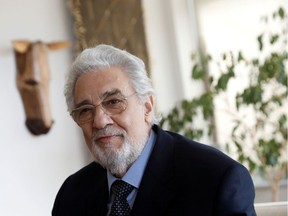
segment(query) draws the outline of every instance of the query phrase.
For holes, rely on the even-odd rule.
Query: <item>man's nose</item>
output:
[[[93,127],[97,128],[98,129],[104,128],[107,125],[113,123],[113,121],[111,117],[104,112],[106,111],[102,108],[101,104],[100,106],[95,107],[95,110],[93,122]]]

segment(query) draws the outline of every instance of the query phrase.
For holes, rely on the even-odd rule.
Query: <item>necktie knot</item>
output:
[[[131,185],[121,180],[116,180],[112,185],[111,189],[114,194],[115,194],[117,198],[118,197],[123,199],[124,198],[126,199],[129,194],[130,194],[134,187]]]
[[[131,210],[129,205],[126,199],[129,194],[130,194],[134,187],[131,185],[121,180],[116,180],[112,185],[111,189],[115,197],[111,207],[110,216],[118,216],[120,215],[127,216],[129,215]]]

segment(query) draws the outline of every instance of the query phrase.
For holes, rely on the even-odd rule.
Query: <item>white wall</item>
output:
[[[152,78],[156,92],[157,102],[157,107],[161,112],[165,113],[171,109],[175,104],[175,102],[185,98],[189,98],[197,93],[191,91],[191,70],[192,66],[191,57],[192,53],[197,49],[197,43],[198,41],[196,25],[193,15],[189,14],[189,6],[193,6],[193,1],[181,0],[142,0],[143,9],[146,28],[147,41],[150,60],[150,65],[152,73]],[[201,86],[194,86],[198,84],[194,84],[193,87],[201,90]]]
[[[14,55],[12,50],[11,41],[15,39],[43,40],[49,42],[57,40],[73,40],[70,18],[64,1],[54,0],[15,0],[11,1],[0,0],[0,30],[0,72],[1,76],[0,83],[0,162],[0,215],[7,216],[30,216],[49,215],[58,189],[67,176],[86,164],[87,152],[81,139],[80,132],[70,118],[66,110],[63,93],[63,82],[72,58],[72,48],[48,53],[51,73],[50,92],[50,100],[53,118],[55,122],[48,134],[40,136],[32,136],[25,126],[25,117],[21,99],[16,86],[16,72]]]

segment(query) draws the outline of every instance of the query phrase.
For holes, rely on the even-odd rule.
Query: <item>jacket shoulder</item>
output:
[[[52,216],[62,216],[67,215],[71,216],[82,215],[90,209],[95,208],[105,211],[105,205],[99,204],[106,201],[108,194],[108,186],[107,179],[106,170],[97,163],[93,162],[71,175],[65,180],[57,194],[54,204],[52,212]],[[98,206],[96,205],[98,202]]]

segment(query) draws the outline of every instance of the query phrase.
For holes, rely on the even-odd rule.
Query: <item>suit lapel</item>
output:
[[[92,171],[90,176],[91,180],[91,190],[88,192],[86,200],[86,204],[84,209],[85,213],[84,215],[90,216],[95,215],[103,215],[103,216],[107,214],[107,205],[109,197],[108,184],[106,172],[107,171],[94,162],[96,170]]]
[[[174,179],[173,174],[173,145],[168,135],[155,125],[153,128],[157,135],[157,138],[152,152],[143,176],[138,192],[135,202],[132,209],[132,215],[162,215],[168,207],[170,203],[174,196],[173,187],[172,188]]]

